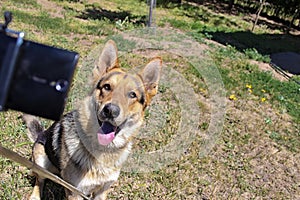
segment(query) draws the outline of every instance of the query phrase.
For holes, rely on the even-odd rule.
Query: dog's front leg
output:
[[[95,187],[95,192],[93,192],[94,196],[94,200],[106,200],[107,196],[108,192],[109,193],[111,185],[116,181],[108,181],[106,182],[102,185],[97,187],[96,189]]]
[[[46,169],[49,169],[50,163],[50,162],[45,152],[44,146],[41,144],[36,142],[34,145],[33,150],[32,158],[34,163]],[[30,200],[40,200],[42,195],[45,178],[39,177],[36,173],[36,180],[35,185],[33,189],[33,191],[30,197]]]
[[[106,200],[107,194],[109,192],[105,192],[95,197],[94,200]]]
[[[95,194],[94,200],[106,200],[108,192],[110,191],[108,190],[105,191],[100,193],[99,192],[96,196]]]
[[[102,187],[101,186],[101,191],[100,189],[97,193],[93,193],[93,198],[91,199],[96,200],[106,200],[107,195],[109,191],[110,190],[105,190],[104,192]],[[83,200],[83,198],[81,196],[73,194],[73,193],[66,189],[65,188],[65,193],[68,200]]]
[[[45,179],[41,178],[37,176],[36,179],[35,185],[33,189],[33,191],[30,197],[30,200],[40,200],[42,195],[44,183]]]
[[[70,190],[65,189],[66,198],[69,200],[83,200],[83,198],[82,197],[78,195],[72,194],[72,192],[68,191]]]

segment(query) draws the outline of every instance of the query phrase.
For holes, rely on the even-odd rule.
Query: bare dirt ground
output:
[[[53,17],[57,17],[62,18],[64,17],[63,12],[63,8],[59,6],[54,2],[46,0],[37,0],[37,3],[42,6],[42,9],[46,11]]]

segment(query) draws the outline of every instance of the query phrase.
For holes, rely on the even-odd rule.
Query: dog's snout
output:
[[[107,103],[109,104],[106,104],[103,108],[101,112],[103,116],[103,117],[108,118],[114,118],[118,117],[120,113],[120,109],[119,106],[116,105],[111,103]]]

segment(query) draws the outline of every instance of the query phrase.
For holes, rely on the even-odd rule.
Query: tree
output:
[[[253,32],[256,25],[257,25],[258,19],[262,10],[263,10],[263,6],[265,5],[266,0],[260,0],[260,5],[256,15],[255,21],[252,28],[252,32]]]
[[[232,9],[234,4],[234,0],[229,0],[228,9],[230,11],[230,13]]]

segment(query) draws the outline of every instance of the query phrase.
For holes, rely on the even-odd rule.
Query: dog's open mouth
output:
[[[115,137],[116,135],[117,130],[118,132],[118,127],[113,126],[111,123],[107,122],[102,122],[102,124],[99,130],[98,131],[97,135],[98,137],[98,141],[100,144],[105,146],[111,143]]]
[[[101,123],[101,126],[97,133],[97,136],[99,144],[106,146],[112,142],[116,136],[121,130],[121,129],[125,124],[127,120],[125,120],[121,125],[117,126],[112,125],[110,122],[105,121]]]

